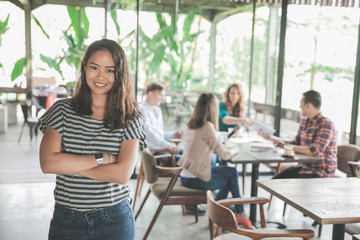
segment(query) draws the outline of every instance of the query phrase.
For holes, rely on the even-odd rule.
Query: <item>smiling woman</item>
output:
[[[104,95],[106,101],[106,96],[113,86],[115,78],[114,72],[115,66],[112,56],[110,52],[106,50],[99,50],[90,57],[88,62],[86,66],[86,72],[85,70],[86,77],[86,81],[91,90],[92,95],[96,95],[95,97],[101,97],[99,95]]]
[[[81,64],[81,72],[77,92],[72,99],[58,100],[39,120],[39,128],[44,134],[40,147],[40,164],[43,172],[57,174],[57,179],[54,194],[56,204],[49,232],[49,239],[82,239],[95,237],[101,239],[135,239],[135,227],[133,215],[129,200],[130,190],[127,184],[136,164],[138,149],[143,150],[146,146],[143,125],[140,112],[132,94],[131,80],[124,52],[115,41],[103,39],[94,42],[89,46]]]

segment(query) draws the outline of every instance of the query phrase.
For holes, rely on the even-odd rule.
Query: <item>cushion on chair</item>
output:
[[[200,190],[196,189],[188,188],[182,185],[180,178],[176,183],[171,193],[170,192],[170,196],[185,196],[183,195],[190,196],[205,196],[206,194],[206,190]],[[160,199],[166,190],[168,186],[168,182],[164,181],[159,181],[151,185],[151,189],[153,193],[156,197]]]
[[[338,169],[343,172],[347,174],[348,176],[352,176],[351,171],[349,167],[347,162],[350,161],[359,161],[360,159],[360,147],[355,145],[349,144],[345,145],[339,145],[338,147],[338,151],[337,155],[338,159]]]
[[[251,238],[234,233],[225,233],[227,234],[222,234],[215,238],[213,239],[216,240],[252,240]]]
[[[142,151],[142,160],[144,171],[145,177],[148,183],[151,183],[149,184],[156,182],[158,179],[158,175],[154,169],[156,165],[156,161],[153,155],[150,150],[151,149],[146,148],[146,149]]]

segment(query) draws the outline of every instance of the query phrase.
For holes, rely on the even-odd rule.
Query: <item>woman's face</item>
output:
[[[114,84],[115,80],[115,64],[112,55],[109,51],[105,50],[99,50],[91,55],[86,65],[85,70],[86,81],[93,95],[106,95],[110,91]]]
[[[229,92],[229,99],[232,106],[236,106],[234,105],[237,104],[240,98],[240,92],[238,88],[236,87],[232,87]]]

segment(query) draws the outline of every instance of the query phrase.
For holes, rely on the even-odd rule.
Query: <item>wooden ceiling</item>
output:
[[[202,15],[208,19],[212,19],[216,15],[220,13],[232,13],[239,12],[245,6],[251,6],[253,0],[140,0],[140,11],[167,12],[171,12],[186,13],[192,8],[197,7],[202,9]],[[23,9],[26,4],[31,10],[46,4],[65,5],[69,6],[92,7],[103,7],[107,4],[113,4],[116,0],[6,0],[13,3]],[[322,6],[343,7],[360,8],[360,0],[288,0],[290,4]],[[256,0],[258,4],[280,4],[282,0]],[[134,0],[135,4],[136,0]]]

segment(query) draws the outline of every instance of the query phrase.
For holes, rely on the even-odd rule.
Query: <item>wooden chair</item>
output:
[[[20,134],[18,139],[18,143],[20,143],[24,127],[26,126],[24,125],[28,125],[30,129],[30,142],[31,144],[32,140],[34,134],[37,138],[38,129],[37,131],[37,126],[38,118],[35,118],[31,117],[30,110],[29,112],[30,107],[24,103],[20,105],[22,106],[21,107],[24,119],[24,122],[21,128]]]
[[[167,149],[154,149],[150,148],[150,152],[167,153],[169,154],[163,154],[155,156],[154,156],[160,164],[161,166],[165,166],[169,161],[170,159],[170,164],[172,167],[176,167],[176,162],[174,154],[173,154]],[[135,206],[137,198],[141,194],[142,188],[145,178],[142,161],[141,160],[137,177],[137,181],[132,208],[135,210]],[[169,141],[173,143],[177,145],[182,141],[179,139],[175,139],[175,138]],[[185,214],[186,210],[185,211],[185,206],[183,206],[183,214]]]
[[[338,148],[338,169],[342,172],[347,174],[347,176],[355,176],[352,172],[348,162],[356,162],[360,160],[360,147],[356,145],[351,144],[347,144],[345,145],[339,145]]]
[[[358,239],[360,240],[360,223],[353,223],[349,224],[346,224],[345,227],[345,232],[351,235],[353,235],[353,239]],[[360,172],[359,174],[360,168],[360,161],[352,162],[354,161],[349,161],[348,164],[353,176],[360,178]]]
[[[345,232],[353,236],[358,235],[359,237],[360,233],[360,223],[352,223],[350,224],[346,224],[345,227]]]
[[[356,161],[349,161],[348,164],[350,169],[353,176],[356,177],[360,178],[360,158],[359,160],[355,162]]]
[[[135,206],[137,198],[140,196],[145,178],[145,176],[143,166],[143,161],[141,160],[137,177],[136,190],[135,188],[134,199],[132,205],[133,210],[135,210]],[[163,153],[166,152],[169,154],[163,154],[155,156],[153,157],[158,161],[156,162],[160,162],[160,166],[164,166],[169,160],[170,159],[171,166],[175,167],[176,166],[175,159],[174,155],[170,153],[168,149],[150,149],[151,152],[159,152]]]
[[[239,198],[227,199],[216,201],[214,200],[213,195],[211,191],[207,191],[207,200],[209,220],[210,230],[210,235],[211,239],[221,240],[232,239],[248,239],[250,238],[255,240],[272,237],[283,237],[285,238],[294,237],[306,239],[310,239],[314,236],[314,232],[312,230],[302,229],[295,230],[281,229],[266,229],[265,226],[266,226],[263,205],[269,201],[265,198]],[[260,213],[261,229],[250,230],[246,229],[239,229],[234,213],[227,207],[234,204],[247,204],[249,203],[254,203],[259,204],[260,209]],[[221,235],[222,229],[232,232],[225,234]],[[217,226],[215,232],[212,228],[214,222]]]
[[[352,239],[353,240],[360,240],[360,234],[356,234],[358,235],[354,235]]]
[[[161,211],[164,205],[182,205],[182,204],[194,206],[195,212],[195,221],[198,222],[198,214],[196,206],[197,204],[206,203],[206,190],[200,190],[184,187],[179,179],[179,175],[183,167],[164,167],[156,165],[156,160],[150,150],[151,149],[145,149],[142,153],[142,159],[144,172],[146,181],[151,185],[139,209],[136,214],[135,219],[136,220],[140,213],[150,194],[153,193],[160,201],[159,205],[149,226],[147,230],[143,239],[147,239],[147,238]],[[162,176],[170,176],[170,178],[166,178],[158,179]]]

